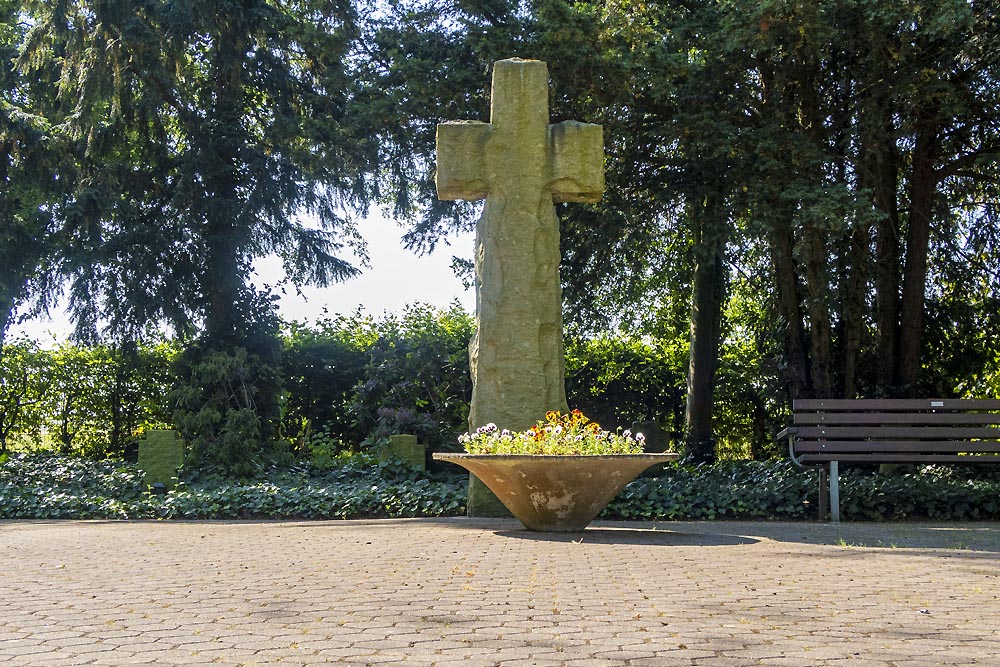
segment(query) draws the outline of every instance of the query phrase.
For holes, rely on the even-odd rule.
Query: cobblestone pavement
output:
[[[0,522],[0,665],[254,665],[589,666],[738,667],[751,665],[877,667],[949,665],[1000,665],[1000,524],[644,523],[597,523],[582,534],[531,534],[504,520],[419,520],[308,522]]]

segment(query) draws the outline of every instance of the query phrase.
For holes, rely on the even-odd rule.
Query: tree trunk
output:
[[[751,423],[752,438],[751,443],[751,458],[756,461],[767,460],[769,449],[774,446],[773,432],[768,427],[768,412],[760,394],[754,393],[750,398],[752,406]]]
[[[722,312],[725,289],[726,270],[724,252],[727,222],[726,211],[711,195],[703,202],[690,206],[695,238],[691,309],[690,348],[685,419],[685,451],[692,460],[699,462],[711,462],[715,460],[715,439],[712,415],[714,404],[715,375],[718,367]]]
[[[206,205],[206,274],[203,280],[206,301],[205,328],[206,336],[213,345],[225,347],[237,343],[239,326],[237,308],[243,282],[240,263],[241,230],[239,224],[241,206],[238,193],[238,161],[242,130],[243,88],[242,73],[243,53],[241,32],[232,25],[236,17],[218,17],[221,29],[217,39],[214,67],[217,77],[214,117],[204,141],[207,149],[206,161],[212,166],[205,171],[210,198]]]
[[[900,315],[900,268],[901,264],[900,225],[897,198],[899,159],[891,136],[888,131],[877,139],[873,154],[873,204],[882,215],[877,219],[875,228],[876,250],[875,285],[875,316],[877,335],[877,389],[880,396],[892,396],[896,394],[894,388],[898,374],[896,366]]]
[[[778,314],[784,326],[784,345],[786,360],[786,376],[792,399],[811,397],[808,356],[798,290],[798,278],[793,253],[794,244],[790,219],[775,216],[768,224],[769,240],[774,281],[778,300]]]
[[[810,371],[812,395],[821,398],[833,397],[833,342],[831,318],[830,261],[829,234],[819,220],[805,215],[803,227],[804,252],[803,273],[806,295],[805,308],[809,321]],[[797,110],[793,117],[797,119],[799,132],[807,138],[814,152],[803,156],[796,175],[810,183],[821,183],[824,177],[823,166],[818,159],[827,149],[819,98],[820,58],[810,45],[800,52],[796,76],[799,101]]]
[[[916,397],[920,363],[920,351],[923,326],[930,227],[938,178],[934,168],[934,150],[938,128],[935,122],[925,117],[917,123],[913,163],[911,189],[911,206],[907,232],[906,257],[901,304],[900,333],[899,342],[898,383],[906,397]]]
[[[829,255],[823,232],[812,223],[805,232],[806,238],[807,258],[805,264],[805,283],[808,296],[806,304],[810,326],[809,332],[811,389],[813,397],[826,398],[833,396],[832,350],[832,330],[830,316],[829,292],[830,278],[828,267],[828,259]]]
[[[761,176],[768,189],[761,207],[761,216],[764,220],[769,248],[775,290],[777,295],[777,313],[779,321],[783,326],[783,339],[785,359],[785,373],[791,399],[811,397],[809,358],[799,292],[799,279],[794,254],[793,211],[791,206],[782,199],[781,193],[788,180],[788,174],[775,171],[773,166]],[[773,67],[764,59],[758,63],[762,86],[762,105],[757,114],[767,122],[787,126],[795,115],[784,100],[790,91],[778,90]],[[770,156],[770,162],[782,163],[778,156]]]
[[[857,397],[858,393],[859,355],[864,337],[866,301],[865,296],[868,292],[868,282],[869,268],[868,255],[870,232],[864,221],[858,221],[842,251],[843,270],[841,272],[842,334],[842,349],[843,377],[841,396],[848,399]]]
[[[897,348],[899,336],[899,301],[901,257],[898,194],[900,163],[894,116],[898,113],[892,94],[892,73],[897,64],[899,47],[898,36],[888,33],[883,26],[870,24],[866,19],[857,29],[867,46],[867,67],[862,70],[863,78],[859,83],[861,94],[858,102],[860,147],[857,167],[860,190],[867,193],[877,214],[873,224],[875,246],[874,289],[875,355],[876,361],[875,376],[876,394],[886,397],[895,395]]]
[[[0,277],[0,362],[2,362],[6,334],[11,323],[13,316],[17,286],[9,283],[10,278]],[[5,141],[0,144],[0,182],[6,187],[8,179],[10,154],[13,147],[11,141]],[[11,204],[8,199],[9,192],[0,199],[0,225],[7,227],[13,225],[13,212],[6,210]]]

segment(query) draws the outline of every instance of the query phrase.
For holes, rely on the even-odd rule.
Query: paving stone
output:
[[[995,567],[1000,549],[1000,524],[955,524],[657,523],[602,523],[574,537],[527,534],[508,520],[437,519],[339,522],[0,522],[0,665],[15,667],[158,665],[406,665],[410,667],[495,667],[499,665],[566,665],[572,667],[754,667],[927,667],[1000,665],[1000,581]]]

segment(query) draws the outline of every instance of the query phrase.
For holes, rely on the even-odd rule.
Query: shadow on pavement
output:
[[[1000,524],[992,522],[974,523],[928,523],[924,522],[846,523],[835,524],[827,523],[748,521],[657,523],[656,527],[664,531],[682,527],[686,532],[715,541],[725,537],[759,539],[790,543],[840,547],[846,549],[884,549],[900,555],[911,553],[926,553],[930,550],[949,554],[974,553],[980,556],[1000,557]]]
[[[501,530],[493,532],[500,537],[536,541],[582,544],[632,545],[643,546],[733,546],[753,544],[760,540],[747,536],[711,533],[688,533],[671,529],[653,528],[633,528],[629,527],[611,528],[593,527],[581,532],[559,533],[534,532],[523,529]]]

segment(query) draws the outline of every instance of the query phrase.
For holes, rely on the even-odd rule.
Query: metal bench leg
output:
[[[826,521],[829,509],[828,478],[826,466],[818,466],[819,477],[818,520],[821,522]]]
[[[831,512],[831,523],[840,523],[839,490],[839,462],[835,461],[830,461],[830,479],[829,483]]]

